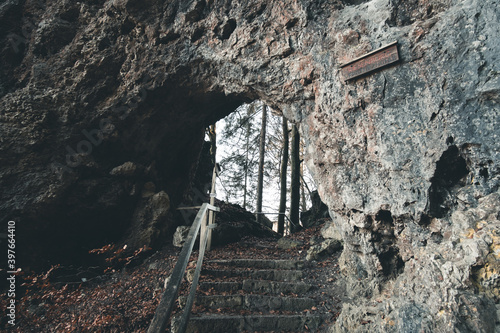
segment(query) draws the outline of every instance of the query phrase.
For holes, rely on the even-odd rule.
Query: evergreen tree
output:
[[[221,133],[219,145],[226,147],[222,158],[219,162],[222,170],[220,177],[223,188],[226,195],[226,200],[241,204],[248,210],[254,210],[253,204],[256,192],[258,157],[258,146],[253,143],[258,142],[260,135],[260,130],[257,123],[261,110],[259,103],[251,103],[240,107],[224,119],[224,127]]]

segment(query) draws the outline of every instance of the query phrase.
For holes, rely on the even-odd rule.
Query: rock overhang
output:
[[[498,217],[468,212],[482,200],[498,190],[498,90],[494,82],[498,82],[498,44],[494,43],[498,12],[490,2],[395,2],[375,0],[371,1],[264,3],[257,1],[231,4],[215,1],[167,2],[118,1],[73,3],[55,1],[48,3],[26,2],[24,9],[33,15],[6,30],[1,85],[2,130],[5,134],[2,144],[2,210],[7,218],[49,225],[51,220],[63,225],[77,215],[75,226],[92,219],[82,211],[109,216],[100,222],[112,226],[133,224],[126,215],[146,216],[151,207],[140,194],[152,182],[156,192],[165,191],[175,205],[196,169],[204,127],[248,100],[261,99],[299,124],[308,150],[307,164],[315,176],[321,197],[327,203],[344,236],[345,271],[361,278],[362,282],[354,282],[353,294],[358,293],[357,284],[370,286],[372,294],[396,281],[426,282],[420,275],[440,277],[432,263],[446,264],[463,275],[448,284],[435,282],[421,292],[446,309],[452,300],[434,298],[444,289],[470,300],[474,297],[460,291],[469,272],[483,287],[494,283],[478,275],[489,268],[464,253],[466,246],[455,249],[470,261],[453,264],[453,257],[434,258],[434,254],[467,242],[482,249],[483,238],[476,224],[486,218],[493,230],[498,227]],[[400,41],[401,64],[347,84],[341,80],[338,65],[394,40]],[[86,155],[85,133],[99,128],[101,119],[109,119],[113,129]],[[400,311],[378,309],[402,317],[430,312],[429,302],[404,289],[405,294],[417,304]],[[110,171],[128,161],[140,166],[132,178],[109,175]],[[81,161],[75,168],[66,164],[67,146],[77,152],[80,143]],[[23,16],[20,6],[8,1],[0,12]],[[109,224],[121,206],[131,207],[119,220]],[[345,318],[355,311],[347,307],[339,325],[354,325]],[[165,216],[159,214],[155,228],[162,230]],[[456,216],[466,210],[468,227]],[[455,178],[445,173],[457,165]],[[453,309],[442,318],[456,318]],[[67,34],[56,33],[70,24]],[[14,45],[8,36],[19,36]],[[382,320],[373,327],[386,327]]]

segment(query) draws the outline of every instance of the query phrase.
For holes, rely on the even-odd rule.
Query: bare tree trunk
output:
[[[217,147],[216,138],[216,126],[217,125],[213,124],[208,127],[208,134],[210,142],[210,154],[211,162],[214,168],[216,165],[216,151]],[[203,191],[210,190],[210,188],[207,183],[207,188],[202,189],[205,190]]]
[[[211,146],[211,154],[213,162],[213,170],[211,187],[210,194],[210,204],[213,205],[215,204],[215,192],[217,171],[216,150],[217,147],[216,142],[216,123],[210,126],[210,130],[211,136],[210,134]],[[212,228],[208,230],[206,247],[207,251],[211,251]],[[214,223],[214,212],[210,210],[208,214],[208,227]],[[206,232],[202,229],[202,236]],[[205,223],[201,224],[206,228]],[[202,242],[200,237],[200,247]]]
[[[246,149],[245,156],[244,183],[243,204],[243,208],[247,210],[247,193],[248,179],[249,157],[249,152],[250,130],[250,116],[251,110],[249,106],[247,109],[247,114],[246,135],[246,144],[245,151]]]
[[[299,153],[300,145],[300,135],[295,124],[292,128],[291,147],[291,197],[290,216],[291,224],[290,229],[292,233],[298,231],[300,228],[299,222],[300,200],[300,151]]]
[[[259,154],[258,179],[257,190],[256,216],[257,222],[261,223],[262,219],[262,211],[263,189],[264,167],[265,146],[266,138],[267,109],[267,105],[263,105],[262,118],[262,122],[260,139]]]
[[[312,193],[308,185],[307,184],[303,175],[303,172],[301,175],[301,180],[310,197],[312,196]]]
[[[285,219],[287,195],[287,178],[288,156],[289,144],[288,125],[287,121],[285,117],[283,117],[282,127],[283,139],[283,146],[281,167],[280,174],[280,202],[279,206],[278,227],[277,233],[284,236]]]
[[[307,203],[305,195],[305,189],[304,172],[304,168],[303,159],[301,159],[300,162],[300,177],[301,181],[300,182],[301,202],[301,209],[303,212],[307,210]],[[303,146],[301,141],[300,148],[300,154],[303,158]]]

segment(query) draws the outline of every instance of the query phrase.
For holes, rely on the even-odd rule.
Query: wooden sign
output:
[[[346,81],[356,78],[399,61],[398,46],[397,41],[369,53],[340,66],[341,68],[344,79]]]

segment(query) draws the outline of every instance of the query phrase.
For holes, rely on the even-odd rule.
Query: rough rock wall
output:
[[[337,325],[338,331],[369,331],[373,324],[385,331],[411,332],[468,331],[494,331],[496,311],[492,300],[499,301],[498,241],[499,221],[498,168],[499,100],[498,53],[500,45],[494,36],[499,32],[498,2],[400,2],[372,1],[338,11],[331,22],[329,32],[336,34],[335,58],[344,61],[374,48],[373,41],[399,41],[402,64],[353,83],[343,84],[339,77],[322,83],[324,93],[316,102],[316,110],[306,117],[303,128],[309,140],[309,166],[315,171],[320,193],[330,207],[331,214],[344,236],[343,269],[349,279],[353,299],[370,299],[360,306],[358,301],[346,305]],[[487,292],[489,299],[475,293],[478,289]]]
[[[82,248],[109,240],[127,240],[138,246],[157,243],[167,229],[163,207],[178,204],[195,170],[205,126],[231,112],[238,104],[260,98],[299,125],[308,147],[307,164],[315,176],[320,194],[344,239],[342,266],[351,296],[332,331],[427,332],[494,332],[497,319],[495,303],[499,302],[499,143],[499,5],[495,0],[262,1],[164,1],[157,0],[71,1],[8,1],[0,5],[0,131],[0,206],[2,220],[19,220],[19,234],[35,248],[56,251],[76,243]],[[399,41],[401,63],[357,81],[343,83],[338,65],[395,40]]]

